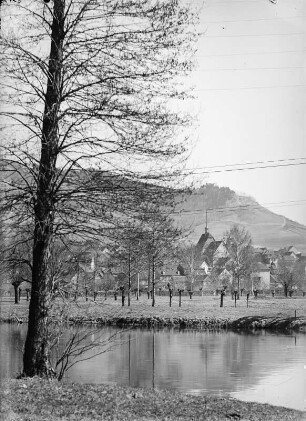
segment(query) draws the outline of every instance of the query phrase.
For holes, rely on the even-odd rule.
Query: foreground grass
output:
[[[238,401],[232,398],[207,396],[197,397],[163,390],[157,391],[150,389],[139,389],[116,386],[98,385],[85,385],[36,379],[8,380],[2,383],[1,398],[1,421],[68,421],[76,420],[80,421],[111,420],[155,421],[212,420],[271,421],[306,420],[306,413],[299,411],[263,404]]]
[[[142,294],[138,302],[133,295],[130,306],[122,306],[120,296],[116,302],[111,296],[106,300],[100,297],[96,301],[80,298],[75,302],[70,303],[68,309],[71,323],[117,323],[144,321],[152,325],[154,321],[169,324],[191,323],[195,327],[202,322],[207,323],[207,327],[217,321],[223,327],[237,327],[237,319],[242,327],[248,328],[258,320],[262,322],[263,327],[273,327],[306,329],[306,298],[250,298],[248,308],[245,295],[238,300],[235,307],[234,301],[227,295],[224,300],[224,307],[220,308],[220,298],[214,296],[194,297],[190,300],[187,296],[182,297],[182,307],[178,303],[178,297],[173,297],[172,307],[169,307],[169,298],[157,295],[155,308],[151,306],[152,301]],[[16,306],[11,299],[1,299],[0,321],[27,321],[28,309],[28,302],[24,299]]]

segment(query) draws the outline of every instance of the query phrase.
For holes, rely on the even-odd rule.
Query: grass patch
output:
[[[87,301],[83,298],[71,303],[69,309],[69,316],[71,323],[95,323],[100,324],[113,322],[120,324],[127,322],[133,324],[144,321],[144,325],[152,325],[156,324],[175,325],[194,327],[208,327],[217,324],[221,327],[230,327],[250,328],[255,327],[254,320],[262,321],[256,326],[259,328],[280,329],[278,330],[294,328],[298,330],[305,330],[306,324],[306,298],[298,298],[251,298],[247,308],[246,297],[242,296],[235,305],[230,296],[226,296],[224,300],[224,307],[220,308],[220,298],[216,296],[206,296],[202,297],[196,296],[191,299],[187,296],[182,297],[182,307],[178,306],[178,297],[173,297],[172,307],[169,307],[169,298],[164,296],[156,296],[156,306],[152,308],[152,301],[142,294],[138,302],[133,295],[130,306],[121,306],[120,296],[116,302],[111,296],[106,300],[100,297],[96,302],[91,299]],[[12,299],[1,300],[0,321],[16,321],[23,322],[27,321],[28,309],[28,302],[24,299],[16,306]]]
[[[199,396],[184,395],[176,392],[138,389],[118,386],[96,385],[83,385],[70,383],[44,380],[37,378],[32,379],[8,380],[2,384],[1,399],[1,414],[4,421],[69,421],[76,420],[80,421],[111,420],[121,421],[160,420],[176,421],[191,420],[222,420],[267,421],[306,420],[305,412],[263,404],[239,401],[225,397]]]

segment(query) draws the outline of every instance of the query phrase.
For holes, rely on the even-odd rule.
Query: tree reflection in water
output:
[[[229,393],[239,399],[258,401],[302,409],[305,404],[306,389],[304,363],[305,365],[306,335],[275,335],[262,332],[255,334],[238,334],[231,332],[217,332],[165,329],[146,330],[134,329],[121,334],[122,345],[112,351],[76,365],[68,372],[67,377],[74,381],[90,383],[118,383],[136,387],[167,388],[195,394],[214,393]],[[1,368],[1,376],[15,375],[21,367],[21,352],[24,335],[20,326],[2,325],[1,330]],[[114,328],[104,328],[105,335],[113,334]]]

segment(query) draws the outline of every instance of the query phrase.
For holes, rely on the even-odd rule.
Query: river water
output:
[[[306,334],[270,334],[263,332],[256,334],[239,334],[231,332],[212,332],[174,329],[150,330],[137,329],[122,331],[112,328],[105,328],[94,330],[87,328],[80,331],[86,337],[83,343],[90,346],[98,342],[104,346],[90,350],[83,357],[104,351],[111,345],[112,349],[97,356],[77,363],[68,370],[65,377],[76,382],[118,384],[149,388],[165,388],[199,395],[208,393],[218,395],[227,394],[240,400],[253,401],[274,404],[302,410],[306,410]],[[0,378],[15,376],[22,369],[22,349],[26,332],[26,325],[0,324]],[[65,333],[66,339],[75,333],[75,329],[68,329]],[[109,343],[108,338],[114,334],[113,342]],[[63,349],[64,340],[59,345],[58,350]]]

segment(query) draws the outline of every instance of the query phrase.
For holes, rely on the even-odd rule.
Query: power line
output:
[[[306,160],[306,158],[287,158],[287,159],[259,161],[247,163],[228,164],[216,166],[197,167],[189,168],[185,168],[181,170],[180,175],[184,176],[193,175],[206,174],[210,174],[228,172],[251,170],[262,169],[284,167],[306,165],[306,162],[295,162],[293,161]],[[238,166],[244,166],[246,165],[252,165],[252,167],[232,168]],[[269,164],[275,164],[277,165],[256,165],[259,164]],[[177,174],[172,175],[176,178]],[[281,164],[285,161],[286,163]],[[170,173],[169,176],[171,177]]]
[[[237,68],[222,68],[202,69],[198,69],[194,71],[196,72],[207,72],[226,71],[245,71],[264,70],[290,70],[305,69],[306,67],[306,66],[294,66],[290,67],[257,67]]]
[[[259,209],[266,206],[273,207],[294,206],[304,205],[306,203],[306,199],[303,199],[299,200],[289,201],[273,202],[253,205],[249,204],[233,206],[228,206],[217,208],[208,208],[207,211],[222,211],[233,210],[254,209]]]
[[[241,34],[233,35],[235,34],[219,35],[205,35],[205,38],[221,38],[248,37],[259,37],[278,36],[288,36],[305,35],[306,33],[306,32],[297,32],[295,33],[281,33],[261,34]]]
[[[258,0],[232,0],[228,1],[214,1],[214,5],[220,5],[224,4],[228,5],[234,3],[257,3],[258,5]]]
[[[306,86],[306,85],[298,84],[296,85],[284,85],[264,86],[245,87],[229,88],[204,88],[196,89],[194,90],[200,92],[205,91],[224,91],[243,90],[251,90],[270,89],[289,88],[305,88]]]
[[[216,208],[199,209],[191,210],[187,210],[175,211],[170,214],[200,214],[205,212],[203,211],[212,212],[227,212],[240,210],[261,209],[265,207],[265,206],[274,207],[296,206],[305,205],[306,203],[306,199],[300,199],[302,200],[277,202],[258,204],[253,205],[249,204],[233,206],[227,206]]]
[[[233,164],[225,164],[212,166],[200,167],[196,167],[192,169],[211,169],[218,168],[233,167],[247,165],[267,164],[270,163],[277,163],[291,161],[295,161],[306,160],[306,157],[299,157],[297,158],[289,158],[274,160],[257,161],[253,162],[249,162]]]
[[[234,3],[244,3],[242,4],[248,3],[252,3],[257,4],[261,2],[257,0],[231,0],[229,1],[214,1],[212,2],[214,6],[219,5],[231,5]],[[272,3],[276,4],[277,2],[277,0],[269,0]],[[268,0],[266,1],[262,1],[261,3],[268,3]],[[303,4],[303,0],[301,0],[302,5]],[[201,0],[200,1],[201,3]]]
[[[284,51],[277,51],[257,52],[251,52],[239,53],[235,53],[215,54],[217,53],[211,54],[198,54],[198,56],[203,57],[227,57],[234,56],[253,55],[263,55],[280,54],[299,53],[305,53],[305,51],[301,50],[286,50]]]
[[[248,22],[267,21],[276,21],[280,20],[297,19],[301,19],[306,18],[306,16],[301,15],[299,16],[283,17],[265,18],[261,18],[253,19],[255,18],[246,19],[228,20],[210,21],[206,21],[203,23],[208,24],[218,24],[229,23]]]
[[[206,171],[194,171],[186,172],[186,175],[191,174],[189,175],[194,174],[194,175],[199,174],[208,174],[217,173],[228,172],[241,171],[252,170],[261,169],[274,168],[285,167],[294,166],[305,165],[306,163],[306,162],[302,162],[300,163],[289,163],[285,164],[269,165],[259,166],[240,168],[232,168],[216,170]]]

